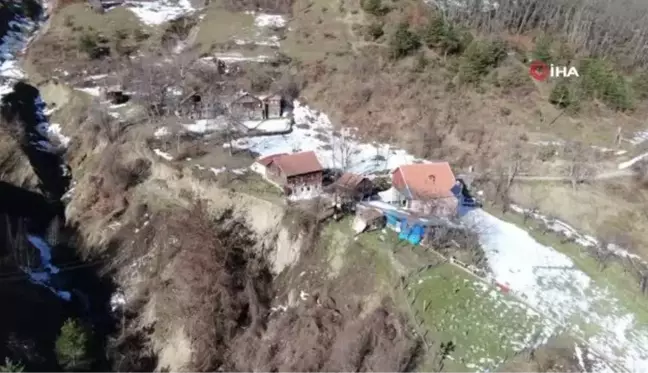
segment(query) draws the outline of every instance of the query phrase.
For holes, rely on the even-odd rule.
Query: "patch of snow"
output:
[[[60,270],[50,262],[52,259],[51,248],[47,242],[43,238],[34,235],[28,234],[26,239],[39,251],[41,262],[41,266],[46,271],[33,271],[27,268],[23,268],[23,271],[29,276],[31,281],[41,285],[49,289],[58,296],[63,299],[69,301],[71,298],[71,293],[64,291],[58,291],[49,285],[52,275],[57,274]]]
[[[19,67],[16,55],[22,51],[30,41],[30,36],[35,28],[35,23],[26,18],[18,17],[8,22],[9,29],[0,41],[0,97],[13,91],[12,85],[17,81],[24,78],[24,72]]]
[[[41,261],[42,266],[50,271],[50,273],[58,273],[59,269],[52,264],[51,261],[52,260],[51,249],[45,240],[40,237],[32,235],[27,235],[27,238],[30,243],[39,250]]]
[[[126,6],[144,23],[152,26],[156,26],[192,12],[195,10],[190,1],[188,0],[158,0],[154,1],[138,0],[128,0],[123,4]]]
[[[119,109],[128,106],[129,103],[125,102],[127,103],[117,104],[111,104],[109,108],[114,110],[115,109]]]
[[[596,247],[600,246],[600,242],[596,238],[579,232],[574,228],[568,224],[560,220],[550,218],[537,212],[528,210],[516,205],[510,205],[512,211],[522,214],[528,214],[533,218],[543,223],[549,230],[574,240],[574,242],[584,247]],[[605,249],[620,257],[629,258],[640,261],[648,265],[648,263],[639,256],[628,251],[613,243],[610,243]]]
[[[560,140],[555,140],[553,141],[538,141],[530,142],[530,144],[540,146],[560,146],[564,145],[564,141]]]
[[[640,131],[633,134],[632,138],[625,140],[627,141],[633,145],[638,145],[648,140],[648,131]]]
[[[251,130],[255,130],[267,132],[279,132],[286,131],[290,130],[291,126],[291,122],[290,118],[280,118],[276,119],[271,119],[259,121],[253,120],[243,121],[243,125],[247,128]]]
[[[598,151],[605,153],[611,152],[615,152],[615,149],[607,148],[599,146],[597,146],[593,145],[592,148]]]
[[[615,151],[615,155],[623,155],[627,153],[627,151],[625,150],[620,150],[616,152]]]
[[[91,81],[100,80],[105,78],[109,76],[108,74],[96,74],[98,75],[93,75],[86,78],[85,80],[87,81]]]
[[[110,304],[112,312],[115,312],[123,307],[126,303],[126,299],[123,292],[119,291],[118,291],[114,293],[113,293],[110,299]]]
[[[216,176],[223,172],[224,172],[228,169],[226,167],[222,167],[220,168],[210,168],[210,171],[216,175]]]
[[[173,157],[169,154],[161,150],[156,148],[156,149],[152,150],[156,153],[155,154],[169,161],[173,161]]]
[[[333,126],[327,115],[317,112],[295,100],[293,113],[295,126],[290,134],[255,137],[246,137],[236,140],[235,147],[253,150],[261,156],[266,156],[279,153],[291,153],[301,151],[315,151],[320,162],[324,167],[339,168],[346,166],[347,171],[366,174],[390,171],[402,165],[423,161],[400,149],[395,149],[385,144],[372,144],[362,143],[352,135],[342,136],[333,136]],[[306,124],[308,128],[301,128],[298,124]]]
[[[231,170],[232,172],[236,174],[241,175],[245,174],[247,171],[247,169],[243,168],[239,169],[235,169]]]
[[[482,245],[496,281],[509,287],[514,294],[522,298],[535,309],[560,323],[576,336],[588,342],[589,347],[613,364],[622,366],[629,371],[648,371],[648,326],[640,324],[628,310],[623,307],[609,290],[596,285],[588,275],[576,268],[570,258],[552,248],[539,244],[524,230],[512,224],[500,220],[480,209],[474,209],[467,212],[462,218],[466,223],[476,228]],[[583,332],[582,325],[591,323],[597,326],[597,331]]]
[[[234,39],[234,43],[241,46],[250,45],[268,46],[273,47],[280,47],[280,40],[279,36],[275,35],[270,36],[266,39],[261,36],[262,35],[258,35],[254,40],[240,39]]]
[[[200,134],[226,129],[227,127],[227,122],[225,116],[220,116],[213,119],[203,119],[199,120],[192,124],[185,124],[184,127],[189,131],[195,133],[202,133]]]
[[[84,92],[92,96],[98,97],[101,96],[101,89],[98,87],[84,87],[86,88],[80,87],[82,88],[75,88],[76,90]]]
[[[635,157],[628,161],[620,163],[618,166],[618,169],[626,169],[630,167],[636,163],[648,157],[648,153],[645,153]]]
[[[58,140],[58,141],[63,147],[67,147],[69,144],[71,140],[70,138],[62,134],[61,129],[61,125],[57,123],[52,124],[48,126],[48,130],[47,132],[50,138],[54,138]]]
[[[582,371],[586,371],[586,367],[584,362],[583,355],[581,348],[577,345],[579,344],[575,344],[575,354],[579,364],[580,368],[584,370]]]
[[[272,57],[264,55],[252,56],[244,56],[240,53],[236,52],[232,52],[230,53],[216,53],[211,57],[204,57],[203,60],[212,60],[215,58],[221,61],[226,62],[265,62],[272,59]]]
[[[282,15],[274,15],[262,13],[256,13],[254,23],[258,27],[271,27],[278,28],[285,27],[286,23],[287,23],[285,17]]]
[[[170,132],[167,127],[160,127],[154,132],[154,136],[157,138],[159,138],[167,136],[171,133]]]

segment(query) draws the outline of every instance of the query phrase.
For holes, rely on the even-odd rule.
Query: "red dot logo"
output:
[[[550,73],[550,69],[548,65],[544,62],[539,60],[535,60],[530,65],[529,72],[532,78],[538,81],[545,81],[549,77]]]

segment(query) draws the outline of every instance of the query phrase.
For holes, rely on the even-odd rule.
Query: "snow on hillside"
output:
[[[254,24],[258,27],[269,27],[278,28],[285,27],[286,23],[286,19],[281,15],[275,15],[260,13],[251,13],[255,15],[255,19]]]
[[[540,221],[550,230],[566,237],[573,239],[574,242],[584,247],[589,247],[600,246],[601,244],[595,237],[578,232],[576,229],[561,220],[548,217],[539,213],[524,209],[516,205],[510,205],[511,209],[512,210],[520,214],[529,214],[535,219]],[[636,254],[631,253],[615,244],[608,244],[607,249],[615,255],[622,258],[629,258],[640,261],[648,265],[648,263]]]
[[[349,133],[335,133],[333,126],[327,115],[313,110],[295,101],[294,106],[294,121],[293,130],[290,134],[284,135],[242,138],[236,141],[235,147],[253,150],[263,156],[280,153],[288,153],[302,151],[315,151],[320,161],[324,167],[343,167],[353,172],[364,173],[374,173],[387,171],[402,165],[417,162],[416,158],[403,150],[395,149],[385,144],[369,144],[361,142]]]
[[[24,74],[17,64],[15,57],[18,53],[22,51],[29,41],[29,37],[35,26],[33,22],[25,18],[20,17],[9,23],[9,27],[15,29],[9,31],[0,41],[0,96],[8,93],[12,90],[12,86],[15,81],[23,78]]]
[[[648,131],[640,131],[633,134],[632,138],[628,139],[627,141],[633,145],[637,145],[641,144],[647,140],[648,140]]]
[[[535,241],[526,231],[512,224],[500,220],[480,209],[476,209],[466,213],[463,218],[465,222],[477,228],[491,268],[497,281],[508,285],[513,293],[519,296],[540,312],[562,324],[575,335],[587,341],[592,349],[609,361],[632,372],[648,372],[648,326],[639,324],[632,314],[618,302],[610,291],[595,284],[589,276],[577,268],[570,258],[550,247],[544,246]]]
[[[11,29],[0,41],[0,98],[5,95],[13,91],[13,85],[19,80],[24,78],[24,73],[18,65],[16,55],[22,51],[29,43],[32,34],[36,27],[35,23],[26,18],[18,17],[15,20],[8,22]],[[50,125],[44,113],[46,106],[42,99],[38,97],[35,102],[36,112],[35,114],[39,121],[36,129],[39,135],[37,138],[32,139],[32,144],[41,150],[49,152],[54,152],[58,151],[60,147],[66,147],[71,140],[60,132],[60,124]]]
[[[277,132],[286,131],[290,130],[291,122],[289,118],[278,118],[276,119],[270,119],[261,121],[255,120],[244,121],[243,124],[247,129],[269,132]]]
[[[191,4],[189,0],[158,0],[154,1],[140,0],[128,0],[123,3],[146,25],[156,26],[184,15],[192,12],[196,9]]]
[[[50,286],[51,275],[56,274],[61,270],[51,263],[52,259],[51,248],[47,242],[42,237],[31,235],[27,235],[28,241],[39,251],[41,260],[41,271],[33,271],[27,268],[23,268],[23,271],[29,276],[31,281],[49,289],[62,299],[69,301],[71,298],[71,294],[66,291],[59,291]]]
[[[636,163],[648,157],[648,153],[644,153],[625,162],[621,163],[618,165],[618,169],[626,169],[632,166]]]

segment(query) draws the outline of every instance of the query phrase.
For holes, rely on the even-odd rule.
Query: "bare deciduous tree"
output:
[[[579,141],[573,141],[569,142],[566,142],[563,152],[568,163],[567,172],[571,182],[572,188],[576,189],[577,185],[588,180],[595,176],[595,172],[596,170],[593,164],[594,157],[594,153],[592,148]]]
[[[539,30],[556,35],[564,35],[565,41],[574,48],[575,54],[610,57],[618,60],[625,66],[631,67],[644,66],[648,58],[648,51],[644,46],[648,37],[648,4],[639,0],[623,0],[619,3],[611,3],[606,0],[552,0],[548,1],[526,0],[506,0],[495,2],[489,2],[481,0],[470,0],[463,2],[464,6],[457,6],[448,0],[437,0],[438,5],[445,10],[448,19],[484,33],[500,32],[504,31],[515,34],[526,34]]]
[[[331,145],[333,156],[334,167],[344,172],[348,171],[353,165],[354,156],[358,154],[359,149],[357,149],[351,132],[346,129],[344,129],[339,132],[333,132],[330,137],[331,139]]]

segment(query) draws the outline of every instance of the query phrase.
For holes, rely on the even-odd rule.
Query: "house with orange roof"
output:
[[[431,162],[427,163],[413,164],[401,166],[392,171],[392,188],[385,192],[381,193],[381,198],[387,202],[405,209],[425,215],[431,215],[443,217],[453,217],[457,212],[463,187],[461,182],[457,181],[448,162]]]

